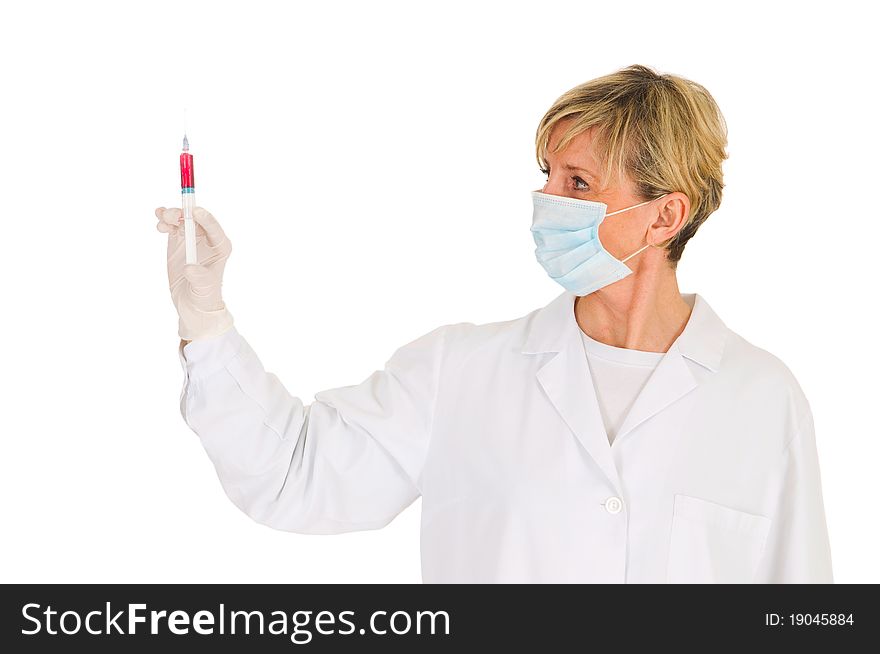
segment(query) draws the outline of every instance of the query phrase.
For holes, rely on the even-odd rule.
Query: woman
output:
[[[237,331],[220,295],[222,272],[231,246],[215,218],[198,208],[200,266],[184,266],[180,210],[159,208],[158,230],[168,233],[168,269],[172,296],[179,313],[180,357],[185,376],[180,412],[200,438],[231,501],[257,522],[286,531],[327,534],[382,527],[421,495],[422,574],[424,582],[832,582],[832,571],[811,410],[797,382],[783,362],[729,330],[700,295],[679,293],[675,269],[686,243],[721,202],[727,127],[711,95],[699,84],[636,65],[575,87],[558,99],[542,119],[537,132],[537,158],[548,182],[532,194],[536,258],[565,290],[546,306],[509,322],[444,324],[396,350],[384,367],[359,384],[319,392],[309,406],[289,394]]]

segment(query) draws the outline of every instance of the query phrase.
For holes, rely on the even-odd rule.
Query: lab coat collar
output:
[[[661,360],[631,408],[612,445],[608,440],[582,342],[580,329],[575,319],[574,306],[575,295],[565,291],[533,315],[529,331],[522,348],[522,354],[557,353],[537,370],[536,377],[553,405],[580,442],[618,491],[622,491],[612,451],[629,433],[695,388],[700,382],[686,360],[691,360],[714,372],[719,366],[728,329],[699,294],[682,294],[683,298],[693,309],[684,329]]]
[[[696,293],[682,294],[683,299],[692,307],[692,312],[684,329],[669,349],[715,372],[719,367],[728,330],[726,326],[702,296]],[[580,329],[575,319],[574,312],[575,295],[565,290],[547,305],[536,312],[521,351],[525,354],[531,354],[562,351],[567,343],[575,336],[580,337]]]

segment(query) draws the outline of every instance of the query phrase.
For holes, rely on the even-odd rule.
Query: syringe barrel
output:
[[[184,222],[185,258],[186,263],[198,263],[197,257],[196,238],[196,224],[193,218],[193,211],[195,207],[195,202],[194,189],[187,188],[182,190],[182,211]]]

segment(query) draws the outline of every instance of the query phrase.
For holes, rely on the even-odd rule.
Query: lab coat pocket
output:
[[[674,497],[672,524],[667,565],[667,583],[751,583],[755,575],[770,528],[771,520],[764,516],[748,513],[696,497],[676,493]]]

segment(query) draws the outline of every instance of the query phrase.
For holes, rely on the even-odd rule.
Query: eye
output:
[[[578,176],[572,176],[570,179],[574,181],[575,186],[575,190],[585,192],[590,190],[589,184],[582,179]],[[550,172],[549,168],[539,168],[540,172],[548,177],[548,182]]]
[[[584,191],[589,190],[589,185],[583,180],[579,177],[574,175],[571,179],[575,181],[576,189],[577,190],[579,190]],[[583,184],[585,188],[581,188],[576,185],[579,184]]]

